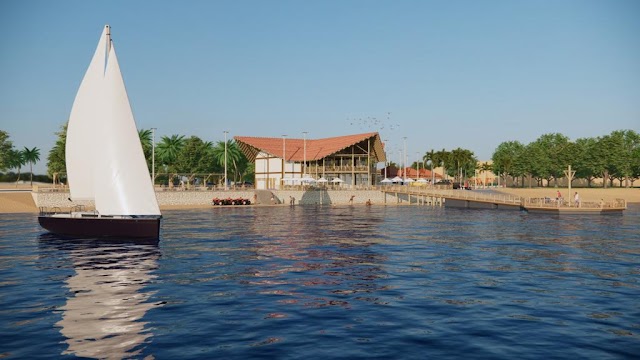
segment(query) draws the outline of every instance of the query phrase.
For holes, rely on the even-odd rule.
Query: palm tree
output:
[[[487,162],[483,162],[477,169],[484,173],[485,177],[485,178],[483,181],[484,186],[486,187],[486,173],[493,170],[493,165]]]
[[[20,179],[21,167],[26,164],[23,151],[10,149],[9,152],[8,161],[7,161],[9,169],[16,169],[18,173],[16,181],[16,188]]]
[[[463,182],[462,176],[463,170],[467,170],[469,168],[475,168],[477,161],[476,162],[473,152],[461,148],[457,148],[451,151],[451,162],[455,165],[456,173],[455,177],[459,183]]]
[[[185,143],[185,139],[183,135],[178,135],[174,134],[171,137],[163,136],[157,146],[156,149],[159,161],[165,166],[165,171],[168,171],[168,168],[175,166],[175,162]]]
[[[138,131],[139,137],[143,151],[144,156],[148,167],[151,172],[153,146],[152,141],[152,131],[149,129],[142,129]]]
[[[26,147],[25,146],[23,151],[22,151],[24,162],[30,164],[30,179],[31,187],[33,184],[33,170],[32,168],[34,163],[40,160],[40,150],[36,147],[30,149]]]
[[[442,166],[443,170],[443,176],[447,173],[446,170],[446,166],[448,166],[451,155],[450,152],[446,151],[447,150],[443,149],[440,151],[436,151],[433,155],[433,161],[435,162],[436,166],[437,167]]]
[[[241,176],[239,169],[241,167],[244,156],[240,150],[236,142],[230,139],[227,142],[226,150],[227,154],[227,166],[231,165],[233,169],[233,175],[234,181],[237,181],[239,176]],[[218,141],[212,149],[212,153],[215,160],[218,166],[224,168],[225,162],[225,141]]]

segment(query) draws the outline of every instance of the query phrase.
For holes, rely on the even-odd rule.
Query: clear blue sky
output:
[[[158,128],[156,139],[168,134],[196,135],[206,141],[221,141],[225,129],[232,135],[301,137],[304,130],[310,139],[376,131],[389,143],[391,161],[399,161],[404,136],[409,160],[414,162],[417,152],[460,147],[472,150],[482,160],[488,160],[499,143],[515,139],[527,144],[545,133],[560,132],[572,139],[600,136],[622,128],[640,131],[640,0],[519,1],[515,0],[391,1],[60,1],[0,0],[0,129],[8,131],[16,147],[40,147],[42,155],[35,172],[44,174],[47,154],[57,138],[54,134],[66,121],[79,84],[91,58],[104,24],[109,24],[139,129]]]

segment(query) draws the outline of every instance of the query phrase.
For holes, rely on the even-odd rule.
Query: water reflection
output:
[[[239,272],[241,284],[257,287],[258,292],[264,294],[277,294],[285,297],[277,300],[280,305],[296,304],[314,308],[329,306],[351,307],[353,301],[377,302],[378,298],[371,294],[388,289],[384,281],[387,277],[385,266],[387,256],[377,251],[377,246],[388,242],[390,238],[381,234],[376,226],[382,216],[377,212],[357,210],[352,207],[318,207],[293,207],[277,211],[255,210],[247,249],[253,258],[249,265]]]
[[[40,236],[40,247],[59,252],[72,264],[75,273],[65,281],[69,292],[65,305],[59,309],[62,313],[62,319],[56,323],[68,346],[62,355],[72,354],[81,357],[107,359],[118,359],[134,357],[140,354],[153,335],[145,326],[147,322],[141,321],[149,309],[161,305],[147,302],[152,293],[143,289],[155,276],[150,273],[157,268],[157,262],[160,253],[156,243],[143,245],[124,242],[74,241],[64,240],[48,234]]]

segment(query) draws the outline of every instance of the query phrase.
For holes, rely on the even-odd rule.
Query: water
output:
[[[30,359],[58,357],[176,359],[301,359],[422,359],[427,358],[556,359],[579,358],[602,359],[639,358],[640,347],[640,206],[632,206],[623,216],[559,217],[512,212],[416,207],[245,207],[166,212],[162,239],[158,245],[70,241],[43,234],[33,214],[0,214],[0,358]]]

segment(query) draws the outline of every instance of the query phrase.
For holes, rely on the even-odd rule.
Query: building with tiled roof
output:
[[[278,138],[235,136],[234,139],[248,160],[255,162],[255,189],[278,189],[285,185],[299,183],[303,177],[310,177],[316,180],[323,178],[329,181],[340,182],[347,185],[371,185],[376,183],[377,164],[386,160],[382,142],[378,132],[317,139],[306,139],[282,137]]]

